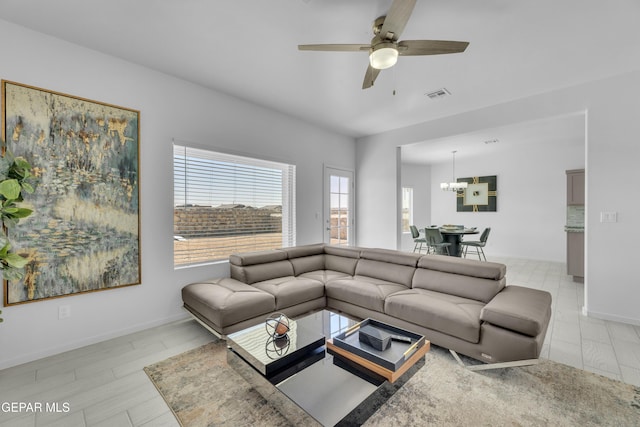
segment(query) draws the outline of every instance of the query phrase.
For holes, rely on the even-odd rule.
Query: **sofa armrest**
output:
[[[517,286],[507,286],[492,299],[482,310],[480,316],[481,320],[501,327],[534,337],[545,331],[548,325],[551,314],[551,294],[545,291]]]

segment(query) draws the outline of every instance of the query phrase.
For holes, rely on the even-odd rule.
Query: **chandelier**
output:
[[[456,150],[452,151],[453,158],[452,177],[452,181],[448,183],[443,181],[440,185],[441,190],[446,191],[450,191],[457,192],[465,190],[469,184],[466,182],[456,182],[455,171],[455,156]]]

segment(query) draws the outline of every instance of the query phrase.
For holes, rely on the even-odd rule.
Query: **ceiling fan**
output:
[[[369,44],[320,44],[298,45],[299,50],[326,51],[357,51],[369,52],[369,63],[362,86],[363,90],[371,87],[381,70],[392,67],[397,61],[398,56],[434,55],[464,52],[469,43],[460,41],[428,40],[408,40],[398,41],[410,17],[417,0],[394,0],[386,16],[382,16],[376,19],[373,25],[374,36]]]

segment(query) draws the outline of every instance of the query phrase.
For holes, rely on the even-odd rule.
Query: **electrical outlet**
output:
[[[59,306],[59,320],[65,319],[71,317],[71,313],[70,306],[68,305],[62,305],[64,306]]]

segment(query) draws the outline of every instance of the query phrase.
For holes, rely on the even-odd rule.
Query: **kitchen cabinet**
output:
[[[575,231],[566,233],[567,239],[567,274],[573,276],[573,280],[576,282],[584,282],[584,232],[579,232]]]
[[[585,173],[583,168],[578,170],[570,170],[566,171],[567,179],[567,205],[585,205]]]
[[[567,274],[573,276],[573,280],[577,282],[584,282],[584,232],[585,174],[584,169],[566,171],[567,197],[567,220],[565,228],[567,241],[567,246],[566,250],[567,254]]]

